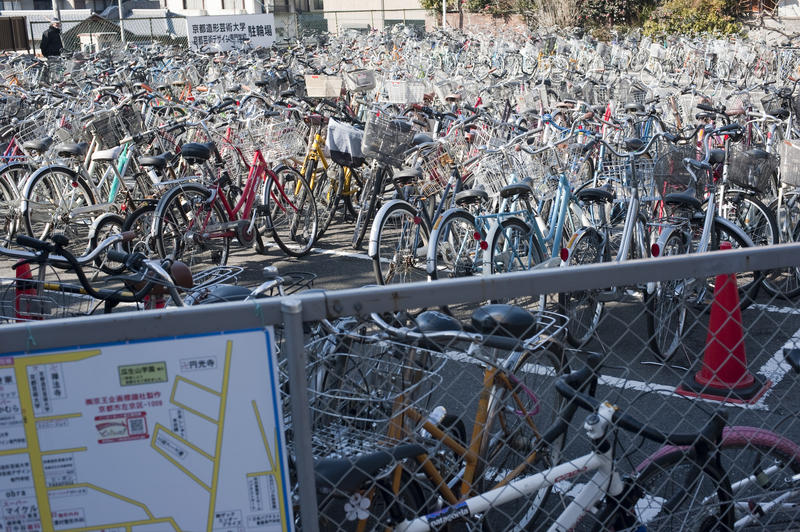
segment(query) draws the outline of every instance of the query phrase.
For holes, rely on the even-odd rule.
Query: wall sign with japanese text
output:
[[[188,37],[189,44],[192,49],[211,52],[227,50],[241,46],[244,41],[249,40],[251,47],[268,47],[272,45],[275,39],[274,32],[274,14],[269,14],[187,17]]]
[[[100,529],[118,531],[138,529],[219,532],[287,532],[292,529],[289,477],[272,328],[265,331],[246,331],[33,353],[0,359],[0,515],[0,531],[28,530]]]

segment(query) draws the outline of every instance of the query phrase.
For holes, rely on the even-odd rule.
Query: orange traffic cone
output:
[[[771,385],[771,381],[764,382],[748,371],[739,296],[735,273],[716,276],[714,292],[702,367],[692,378],[675,389],[677,394],[708,399],[741,403],[755,403]],[[731,249],[730,243],[724,241],[719,249]]]

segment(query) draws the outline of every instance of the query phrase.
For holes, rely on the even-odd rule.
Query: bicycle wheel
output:
[[[98,222],[94,230],[90,239],[90,249],[94,249],[104,240],[110,236],[123,232],[124,219],[120,216],[116,214],[106,214]],[[114,275],[120,274],[125,271],[125,266],[119,263],[107,261],[107,249],[101,253],[99,257],[95,259],[95,265],[99,267],[102,272]],[[109,249],[114,249],[118,251],[122,251],[122,243],[119,243]]]
[[[752,247],[754,243],[739,226],[726,219],[716,216],[713,221],[709,244],[709,251],[718,251],[723,242],[730,243],[732,249]],[[764,272],[737,272],[736,277],[741,309],[745,309],[754,301],[760,286],[764,278]],[[691,293],[687,295],[687,299],[697,310],[709,311],[713,300],[715,277],[704,279],[698,279],[693,285]],[[702,217],[695,220],[700,226],[695,228],[696,235],[702,232]]]
[[[528,270],[538,263],[542,262],[544,254],[531,228],[523,221],[517,218],[509,217],[502,220],[489,237],[489,266],[492,274],[503,273]]]
[[[363,183],[357,205],[354,205],[357,214],[352,241],[352,247],[355,249],[360,249],[371,221],[378,207],[379,200],[383,190],[383,182],[386,171],[383,167],[379,167],[378,169],[370,173],[366,181]]]
[[[399,200],[386,204],[376,215],[370,237],[370,254],[373,261],[373,269],[378,285],[395,284],[427,280],[426,265],[427,250],[429,243],[429,229],[424,221],[410,204]]]
[[[219,229],[229,220],[218,200],[212,200],[214,196],[211,190],[196,184],[182,184],[168,191],[160,200],[155,210],[153,230],[157,252],[161,258],[171,257],[187,264],[193,273],[212,267],[226,265],[232,232]]]
[[[282,165],[274,169],[264,184],[263,195],[267,219],[266,226],[271,229],[273,237],[280,248],[290,256],[299,257],[309,253],[315,242],[318,229],[318,216],[313,194],[308,184],[298,171],[290,167]]]
[[[123,249],[128,253],[133,253],[138,252],[150,258],[155,257],[157,252],[153,230],[153,223],[156,207],[156,203],[148,203],[136,209],[126,217],[122,227],[123,232],[132,231],[137,235],[133,240],[122,243]]]
[[[769,209],[775,215],[778,229],[779,243],[794,242],[800,240],[800,195],[796,192],[788,192],[783,195],[779,209],[777,199],[770,204]],[[763,286],[768,293],[774,296],[779,296],[787,298],[794,298],[800,295],[800,268],[791,267],[782,269],[766,271]]]
[[[515,362],[513,372],[505,373],[506,381],[501,374],[490,396],[489,410],[480,459],[481,473],[475,484],[482,493],[516,479],[535,473],[559,463],[567,434],[561,434],[550,445],[545,445],[541,436],[556,420],[562,401],[553,384],[552,377],[542,373],[559,375],[566,371],[562,356],[551,350],[544,349],[534,353],[526,352]],[[548,514],[552,487],[546,487],[524,498],[494,507],[481,517],[485,529],[496,530],[547,528],[547,520],[543,518]]]
[[[675,353],[682,342],[686,315],[686,307],[684,297],[684,291],[685,281],[678,279],[657,282],[652,291],[645,291],[645,303],[647,311],[648,333],[650,347],[661,360],[669,360]],[[688,252],[688,247],[682,234],[676,231],[667,237],[659,256],[672,256],[683,255]]]
[[[750,517],[753,521],[747,525],[743,522],[735,529],[772,530],[785,530],[792,527],[799,517],[796,484],[791,477],[800,473],[800,448],[788,439],[767,430],[750,427],[733,427],[725,427],[720,448],[722,466],[731,481],[734,521]],[[637,519],[649,530],[717,530],[723,510],[715,483],[706,475],[701,473],[691,460],[692,454],[679,447],[665,447],[638,466],[637,486],[644,490],[635,506]],[[780,502],[761,515],[761,509],[771,502]],[[778,496],[784,496],[785,500],[777,501]]]
[[[558,298],[560,311],[568,316],[567,339],[570,344],[576,347],[582,346],[591,339],[599,323],[604,305],[598,298],[595,290],[585,290],[559,294]],[[597,231],[588,227],[584,232],[578,234],[576,241],[569,247],[568,265],[584,265],[602,262],[604,257],[603,238]]]
[[[779,234],[775,215],[759,200],[746,192],[732,190],[727,192],[722,200],[721,211],[723,216],[737,225],[747,234],[756,246],[775,244],[779,243]]]
[[[321,170],[315,177],[314,192],[319,220],[319,227],[317,237],[319,239],[329,227],[334,217],[340,202],[343,187],[342,172],[330,166],[327,170]],[[309,177],[313,175],[314,170],[310,167],[306,173],[306,182],[311,182]],[[316,160],[313,165],[316,166]]]
[[[18,222],[18,213],[19,195],[16,186],[4,175],[0,175],[0,245],[7,247],[10,245],[16,234]]]
[[[482,227],[476,227],[475,217],[466,210],[456,209],[443,214],[437,222],[431,234],[431,244],[428,251],[427,264],[427,272],[430,280],[478,275],[483,274],[483,251],[480,244],[487,238]]]
[[[40,239],[47,239],[58,233],[65,235],[69,241],[67,249],[77,256],[83,255],[87,251],[91,229],[96,211],[86,209],[95,204],[94,196],[91,189],[81,176],[70,169],[63,167],[49,167],[36,172],[32,175],[23,192],[23,217],[27,234]]]

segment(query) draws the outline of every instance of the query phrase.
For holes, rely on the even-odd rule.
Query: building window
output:
[[[313,9],[316,10],[322,10],[324,9],[323,4],[323,0],[313,0]]]
[[[86,4],[85,0],[74,0],[74,8],[77,9],[84,9],[86,8]]]
[[[34,0],[33,5],[34,3],[34,9],[37,10],[51,10],[52,8],[52,2],[49,0]]]

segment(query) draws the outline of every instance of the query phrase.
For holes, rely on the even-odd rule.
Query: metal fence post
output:
[[[154,40],[153,27],[153,19],[151,18],[148,19],[149,23],[151,39],[151,44]]]
[[[300,515],[303,530],[307,532],[318,532],[318,509],[315,490],[314,461],[311,443],[311,421],[307,389],[307,381],[305,373],[306,361],[302,321],[302,302],[296,298],[288,298],[280,304],[284,320],[285,350],[290,390],[290,402],[292,413],[292,425],[295,446],[298,488],[300,499]]]

